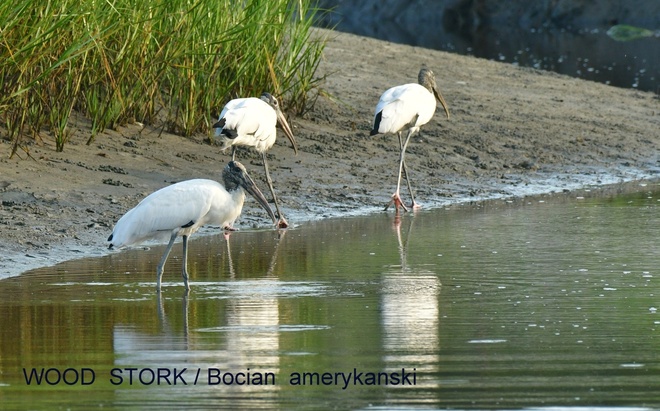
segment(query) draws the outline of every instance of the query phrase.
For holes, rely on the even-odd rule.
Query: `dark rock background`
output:
[[[410,27],[412,32],[438,29],[441,25],[447,30],[467,32],[495,25],[516,27],[525,29],[541,27],[572,30],[606,28],[616,24],[627,24],[641,26],[652,29],[660,28],[660,2],[656,0],[638,0],[622,1],[600,0],[539,0],[535,1],[523,0],[427,0],[423,1],[393,0],[368,0],[359,2],[340,0],[319,0],[319,7],[326,9],[333,9],[326,22],[330,24],[336,23],[342,18],[356,25],[370,26],[372,21],[395,20],[401,27]]]
[[[543,0],[532,1],[518,0],[447,0],[443,1],[369,0],[356,2],[340,0],[319,0],[319,7],[332,10],[322,20],[321,25],[343,31],[393,42],[453,52],[547,70],[626,88],[632,88],[660,93],[660,37],[642,39],[629,42],[616,42],[605,34],[612,25],[625,24],[660,31],[660,0],[607,1]]]

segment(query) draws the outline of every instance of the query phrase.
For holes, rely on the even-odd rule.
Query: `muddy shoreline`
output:
[[[289,222],[296,226],[315,219],[379,212],[396,186],[397,144],[395,136],[369,136],[373,110],[382,91],[391,86],[415,81],[420,66],[432,68],[452,114],[449,121],[439,113],[410,143],[406,157],[419,203],[426,209],[486,199],[516,197],[577,190],[583,187],[612,185],[609,190],[627,189],[624,181],[660,180],[660,99],[652,93],[626,90],[537,70],[323,30],[317,33],[331,37],[319,74],[328,74],[323,87],[331,97],[320,97],[313,110],[302,117],[289,118],[301,150],[295,157],[286,139],[281,137],[269,156],[272,176]],[[72,124],[74,135],[62,154],[55,151],[53,139],[45,134],[40,142],[31,142],[14,158],[8,159],[11,143],[0,139],[0,278],[16,275],[27,270],[75,258],[107,254],[106,241],[115,220],[147,194],[170,183],[191,178],[216,178],[230,157],[203,135],[187,138],[163,133],[156,127],[131,124],[101,133],[90,147],[84,144],[89,135],[89,125],[82,117]],[[237,228],[269,227],[269,218],[249,199]],[[258,154],[241,150],[237,155],[261,187],[266,188]]]

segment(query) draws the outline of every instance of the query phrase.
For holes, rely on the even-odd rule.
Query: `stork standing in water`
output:
[[[283,216],[272,184],[267,161],[267,151],[274,145],[276,138],[276,127],[278,123],[282,128],[292,144],[295,154],[297,154],[297,145],[291,129],[280,108],[278,100],[269,93],[264,92],[260,98],[242,98],[229,101],[222,110],[218,122],[213,125],[216,136],[223,136],[223,151],[232,146],[232,160],[235,160],[236,146],[240,145],[254,147],[257,152],[261,153],[266,177],[276,208],[279,228],[287,228],[288,224]]]
[[[230,161],[222,173],[224,185],[212,180],[204,179],[187,180],[163,188],[147,196],[136,206],[119,219],[108,239],[110,243],[109,248],[122,248],[149,240],[169,238],[169,243],[157,267],[157,292],[161,291],[161,282],[164,266],[175,241],[179,235],[183,237],[183,251],[182,274],[186,290],[190,289],[188,280],[187,261],[188,238],[204,225],[211,224],[224,226],[232,224],[239,216],[242,210],[246,191],[253,196],[268,213],[274,222],[277,220],[267,201],[241,163]]]
[[[385,211],[393,202],[398,212],[399,205],[406,211],[409,211],[400,199],[400,185],[402,170],[405,175],[412,202],[411,207],[414,209],[419,207],[415,200],[404,158],[406,148],[409,142],[411,135],[420,130],[420,127],[431,121],[436,109],[436,99],[444,109],[448,119],[450,115],[446,102],[438,90],[433,72],[429,69],[423,68],[418,75],[418,83],[413,83],[392,87],[383,93],[376,107],[373,126],[370,135],[390,133],[396,133],[399,139],[400,153],[397,187],[390,201],[386,206]],[[408,132],[404,141],[402,138],[402,132]]]

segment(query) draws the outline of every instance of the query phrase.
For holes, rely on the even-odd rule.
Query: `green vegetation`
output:
[[[615,25],[610,28],[607,32],[608,36],[617,41],[629,41],[636,40],[647,37],[660,36],[660,31],[655,32],[651,30],[643,28],[627,25]]]
[[[91,122],[92,133],[87,144],[106,128],[133,121],[149,124],[161,122],[167,131],[187,136],[197,132],[208,132],[216,114],[228,99],[240,96],[257,96],[264,90],[285,98],[286,108],[300,113],[308,108],[320,79],[314,77],[326,40],[314,37],[311,29],[317,12],[310,0],[154,0],[52,0],[45,2],[30,0],[14,0],[0,3],[0,124],[11,143],[13,156],[26,137],[40,138],[40,132],[49,131],[55,141],[57,150],[62,152],[71,132],[68,127],[72,113],[77,112]]]

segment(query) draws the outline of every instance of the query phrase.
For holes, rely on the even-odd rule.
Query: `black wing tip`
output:
[[[372,136],[380,133],[378,131],[382,118],[382,111],[376,114],[374,121],[373,129],[370,132],[370,136]]]
[[[213,124],[212,128],[223,128],[226,122],[226,119],[224,118],[222,118],[214,124]]]
[[[230,139],[235,139],[238,135],[237,131],[225,128],[223,128],[220,134]]]
[[[232,129],[225,128],[226,123],[226,119],[222,118],[212,126],[212,128],[217,129],[221,129],[220,134],[221,135],[227,138],[232,139],[236,138],[238,135],[237,131]]]

